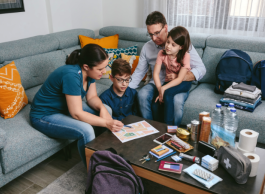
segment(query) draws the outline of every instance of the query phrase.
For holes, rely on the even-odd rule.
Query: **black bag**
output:
[[[265,100],[265,60],[260,60],[262,61],[257,62],[254,67],[252,75],[252,78],[251,85],[254,85],[260,89],[261,89],[262,93],[262,99]]]
[[[219,160],[219,164],[233,177],[238,184],[245,184],[247,181],[250,174],[252,165],[251,166],[251,161],[239,151],[236,149],[230,146],[225,147],[221,146],[218,151],[217,158]]]
[[[253,67],[253,64],[248,54],[240,50],[232,49],[231,50],[227,50],[222,56],[216,68],[216,73],[215,71],[216,79],[216,83],[214,91],[218,94],[223,94],[226,89],[231,86],[233,82],[237,82],[238,83],[242,82],[249,85],[251,83],[251,79]]]

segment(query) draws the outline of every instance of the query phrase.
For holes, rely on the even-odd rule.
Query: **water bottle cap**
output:
[[[229,103],[229,107],[234,107],[234,103]]]
[[[221,104],[216,104],[216,108],[221,108]]]
[[[231,109],[230,111],[234,113],[236,112],[236,109]]]

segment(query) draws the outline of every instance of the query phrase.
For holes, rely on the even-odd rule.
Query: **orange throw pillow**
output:
[[[79,34],[79,39],[81,44],[81,48],[83,48],[85,45],[93,43],[93,44],[97,44],[103,48],[110,49],[117,49],[118,47],[119,35],[118,34],[111,36],[102,38],[100,39],[94,39],[86,36],[80,35]]]
[[[139,60],[139,56],[136,56],[136,58],[133,63],[132,66],[132,75],[135,70],[138,64]],[[142,81],[146,81],[145,80],[147,76],[147,73],[142,80]]]
[[[19,72],[18,72],[14,62],[11,62],[11,63],[1,68],[0,69],[0,115],[6,119],[9,118],[13,118],[22,108],[28,104],[28,99],[26,95],[25,91],[21,83]]]

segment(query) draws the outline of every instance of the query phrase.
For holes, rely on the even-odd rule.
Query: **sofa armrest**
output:
[[[7,140],[6,133],[3,129],[0,128],[0,149],[4,148],[4,146],[5,146],[7,141],[5,140]]]

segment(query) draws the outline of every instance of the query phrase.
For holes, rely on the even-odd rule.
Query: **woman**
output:
[[[66,61],[66,65],[59,67],[52,73],[49,76],[35,96],[31,106],[30,119],[32,126],[39,131],[52,138],[69,139],[78,139],[78,148],[81,158],[86,166],[85,151],[85,145],[96,137],[92,126],[105,127],[112,131],[119,131],[123,126],[122,122],[112,119],[111,110],[107,105],[103,105],[97,94],[96,88],[95,79],[100,79],[106,71],[105,68],[108,64],[108,56],[102,47],[95,44],[89,44],[81,49],[73,51]],[[85,95],[86,97],[87,103],[83,102],[82,100]]]

